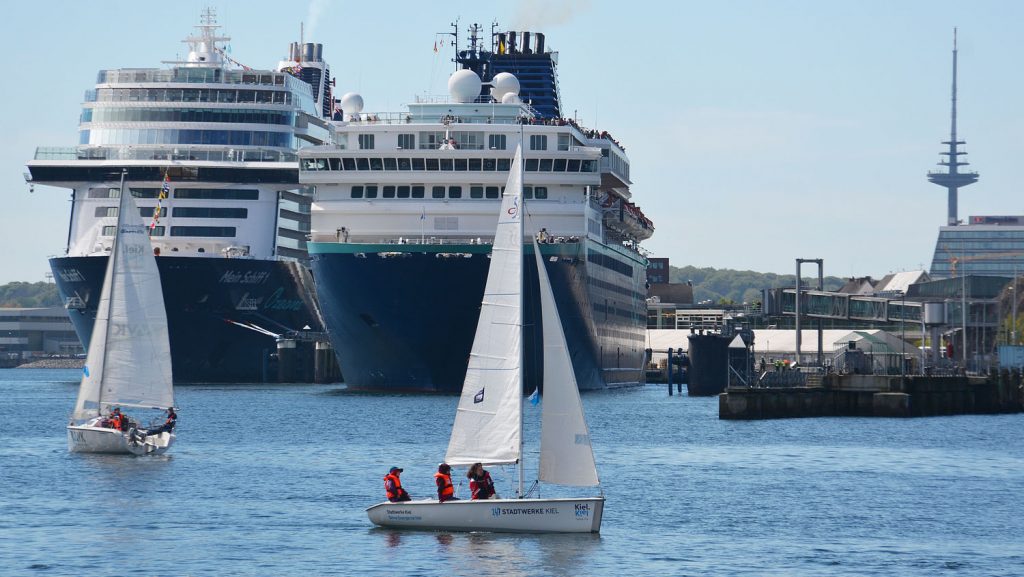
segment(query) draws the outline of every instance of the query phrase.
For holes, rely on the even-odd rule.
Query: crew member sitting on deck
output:
[[[438,472],[434,474],[439,502],[444,502],[452,500],[459,500],[455,497],[454,488],[451,478],[451,468],[447,463],[443,463],[438,466]]]
[[[154,435],[158,435],[164,432],[172,432],[176,424],[177,415],[172,406],[166,410],[167,416],[165,422],[161,425],[152,429],[139,431],[139,434],[144,437]]]
[[[411,496],[401,487],[400,473],[404,470],[397,467],[391,467],[388,474],[384,478],[384,485],[387,499],[391,502],[411,501]]]
[[[498,498],[490,474],[483,467],[481,463],[474,463],[466,474],[470,481],[470,487],[472,494],[472,499],[475,500]]]

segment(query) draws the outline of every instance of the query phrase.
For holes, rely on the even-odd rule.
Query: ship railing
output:
[[[298,157],[295,152],[276,149],[254,148],[221,148],[217,149],[184,147],[140,147],[128,146],[112,147],[81,146],[77,147],[37,147],[34,160],[154,160],[177,161],[238,162],[296,162]]]

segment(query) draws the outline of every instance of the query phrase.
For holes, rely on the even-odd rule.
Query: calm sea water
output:
[[[168,457],[140,458],[68,454],[64,426],[77,392],[78,371],[2,370],[0,378],[0,575],[523,575],[1024,575],[1024,415],[948,417],[908,420],[846,418],[739,422],[718,421],[716,400],[667,396],[663,386],[585,395],[584,402],[608,502],[601,536],[535,536],[398,532],[373,528],[362,510],[382,497],[382,476],[392,464],[405,467],[404,482],[415,498],[432,492],[432,474],[445,449],[456,402],[454,397],[351,394],[339,386],[181,386],[176,392],[181,409],[178,443]],[[512,472],[494,468],[500,491],[508,495]],[[537,414],[529,411],[528,434],[537,432]]]

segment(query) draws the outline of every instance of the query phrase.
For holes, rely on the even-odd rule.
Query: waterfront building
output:
[[[42,308],[0,308],[0,354],[5,359],[20,359],[35,355],[68,355],[83,354],[84,350],[75,333],[67,312],[63,307],[46,307]]]

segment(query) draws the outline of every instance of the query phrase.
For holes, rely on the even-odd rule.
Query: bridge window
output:
[[[432,186],[432,198],[436,199],[445,197],[445,186]]]
[[[398,146],[400,149],[409,150],[415,149],[415,134],[398,134]]]
[[[547,150],[547,135],[530,135],[530,150]]]
[[[234,237],[236,234],[236,227],[199,226],[172,226],[170,236],[195,237]]]
[[[370,150],[374,149],[375,139],[374,134],[358,134],[358,140],[359,148],[365,150]]]
[[[494,150],[506,150],[506,135],[502,134],[492,134],[488,136],[488,145],[489,149]]]
[[[416,185],[411,187],[411,198],[424,198],[425,191],[425,187],[420,185]]]
[[[462,186],[450,186],[448,189],[448,194],[449,198],[456,199],[462,197]]]
[[[351,190],[351,198],[363,198],[364,194],[364,186],[353,186]]]
[[[365,196],[367,199],[376,198],[378,193],[378,187],[375,185],[366,185],[365,188]]]
[[[389,185],[384,185],[382,192],[382,198],[395,198],[396,188],[397,187]]]
[[[470,198],[474,199],[478,199],[483,198],[484,192],[484,186],[470,186]]]

